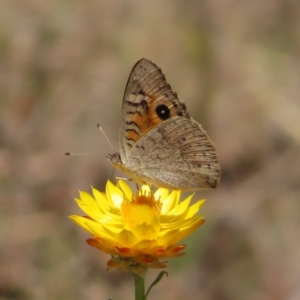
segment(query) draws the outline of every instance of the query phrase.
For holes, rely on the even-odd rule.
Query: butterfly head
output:
[[[118,167],[118,165],[122,165],[123,164],[119,153],[112,153],[114,154],[109,154],[105,157],[116,167]]]
[[[138,183],[144,183],[144,181],[140,180],[138,176],[135,176],[135,174],[131,172],[130,168],[128,168],[121,158],[120,153],[115,153],[111,154],[108,154],[106,157],[111,163],[114,167],[126,173],[131,179],[132,180]]]

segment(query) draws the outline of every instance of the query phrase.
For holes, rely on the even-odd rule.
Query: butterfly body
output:
[[[170,189],[189,190],[195,190],[205,188],[216,188],[219,182],[221,171],[214,147],[201,125],[192,119],[186,109],[185,105],[171,88],[160,69],[153,63],[146,59],[141,59],[134,66],[129,77],[124,96],[122,111],[122,118],[119,136],[119,153],[111,154],[107,156],[114,166],[128,174],[130,178],[139,183],[145,183]]]

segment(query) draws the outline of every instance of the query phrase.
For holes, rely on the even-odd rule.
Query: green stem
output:
[[[135,300],[144,300],[145,294],[145,287],[144,278],[143,278],[138,275],[134,273],[132,273],[134,278],[135,290]]]

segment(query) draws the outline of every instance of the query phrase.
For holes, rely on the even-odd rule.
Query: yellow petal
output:
[[[141,251],[146,254],[150,254],[150,252],[154,251],[151,249],[157,248],[157,240],[148,240],[144,239],[144,240],[139,241],[135,246],[136,249]]]
[[[182,215],[186,213],[190,204],[191,200],[193,196],[194,195],[190,195],[190,196],[180,203],[169,212],[169,215],[173,215],[177,216]]]
[[[190,206],[187,214],[186,217],[187,218],[193,217],[199,210],[205,201],[203,198],[202,200],[200,200],[195,203],[191,206]]]
[[[205,222],[206,221],[202,218],[194,219],[191,225],[180,231],[179,232],[178,234],[174,235],[174,239],[170,241],[171,244],[175,244],[185,238],[193,232]]]
[[[159,246],[161,246],[170,245],[171,243],[179,233],[179,228],[177,228],[175,229],[162,232],[157,240],[158,247]]]
[[[123,192],[127,199],[132,199],[133,195],[132,191],[128,184],[123,180],[119,180],[118,183],[119,186],[122,192]]]
[[[124,247],[128,247],[129,248],[133,246],[137,241],[137,240],[135,236],[131,231],[127,230],[122,230],[119,234],[117,238],[118,243]]]
[[[161,202],[162,205],[161,212],[162,215],[167,214],[178,204],[180,197],[180,191],[173,191],[162,201]]]
[[[82,217],[83,216],[72,215],[70,216],[69,217],[69,218],[90,233],[92,234],[94,233],[90,232],[90,228],[86,225],[86,218]]]
[[[132,231],[139,240],[150,239],[148,240],[155,239],[158,237],[160,226],[160,222],[156,227],[151,224],[152,225],[147,225],[146,222],[135,227]]]
[[[92,196],[86,192],[84,192],[80,191],[80,199],[75,198],[76,201],[78,205],[85,213],[93,218],[97,218],[99,213],[100,213],[98,204]]]
[[[73,215],[69,217],[69,218],[75,222],[80,226],[93,235],[101,235],[102,232],[103,234],[103,229],[101,225],[98,223],[90,219],[84,217]]]
[[[111,202],[111,206],[120,208],[123,201],[123,194],[121,190],[112,183],[109,180],[106,185],[106,193],[107,199]]]
[[[154,194],[155,199],[162,201],[162,202],[167,198],[169,194],[169,190],[164,188],[159,188]]]
[[[102,193],[93,187],[92,188],[93,195],[96,201],[100,211],[104,213],[107,211],[108,205],[109,204],[107,199],[106,195]]]

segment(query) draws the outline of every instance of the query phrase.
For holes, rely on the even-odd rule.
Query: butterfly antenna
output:
[[[79,153],[65,152],[64,155],[68,156],[75,155],[79,156],[90,155],[98,155],[103,153]]]
[[[103,130],[100,124],[97,124],[98,129],[99,129],[105,138],[112,149],[114,150],[114,148],[111,143],[107,136]]]

